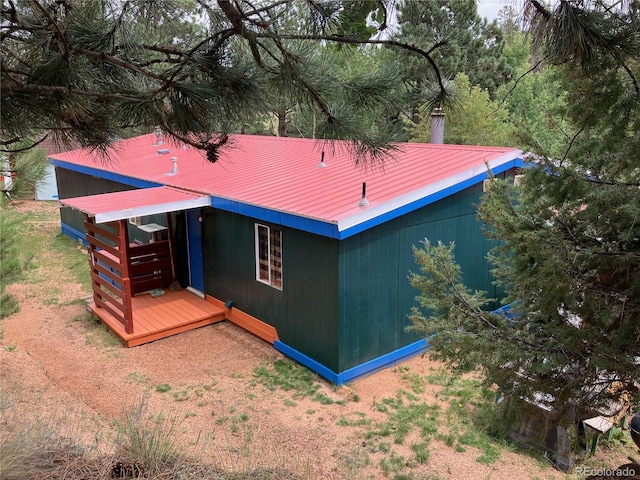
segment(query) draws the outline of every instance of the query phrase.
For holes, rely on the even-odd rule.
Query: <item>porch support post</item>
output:
[[[124,315],[125,323],[125,330],[127,334],[132,334],[134,330],[133,322],[132,297],[132,291],[130,275],[130,260],[128,226],[128,221],[125,219],[118,221],[120,243],[119,248],[121,255],[122,280],[123,284],[124,296],[123,300],[125,309]]]
[[[87,247],[88,259],[91,271],[92,282],[92,289],[94,304],[100,309],[98,299],[101,299],[100,294],[101,290],[99,284],[93,279],[94,275],[99,275],[95,267],[95,262],[96,262],[94,254],[95,248],[94,242],[89,238],[93,234],[87,229],[85,236],[88,245]],[[89,224],[94,224],[94,219],[85,214],[85,222]]]
[[[174,242],[173,233],[172,219],[171,212],[167,212],[166,215],[168,240],[169,242],[169,252],[171,263],[172,285],[176,282],[175,254],[175,246]]]

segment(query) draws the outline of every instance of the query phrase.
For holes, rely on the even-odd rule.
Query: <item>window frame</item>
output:
[[[278,290],[283,290],[283,272],[282,265],[283,238],[282,229],[277,228],[273,228],[267,225],[256,223],[254,224],[255,240],[255,275],[256,281],[272,287]],[[277,231],[279,243],[279,255],[275,255],[274,250],[277,246],[272,242]],[[266,233],[266,243],[264,237],[261,240],[261,232]],[[268,278],[264,276],[265,271]],[[279,262],[279,267],[275,264]],[[263,265],[266,264],[266,270]],[[266,246],[266,252],[264,251]]]

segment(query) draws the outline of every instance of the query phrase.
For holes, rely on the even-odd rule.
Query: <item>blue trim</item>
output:
[[[330,369],[313,359],[293,348],[285,344],[278,340],[274,340],[274,345],[275,349],[325,378],[335,384],[339,386],[339,375],[334,372]]]
[[[52,165],[69,170],[88,175],[113,181],[138,188],[149,188],[163,186],[163,184],[159,183],[131,177],[120,174],[91,167],[76,165],[71,163],[50,158],[49,161]]]
[[[482,182],[488,177],[488,172],[484,172],[438,192],[397,208],[379,216],[371,219],[339,232],[339,239],[341,240],[357,234],[381,224],[389,220],[394,219],[445,198],[453,195],[465,189]],[[494,176],[505,172],[512,168],[523,168],[526,164],[522,159],[517,158],[491,169]]]
[[[80,231],[69,225],[65,223],[61,222],[61,233],[70,237],[76,240],[80,240],[86,247],[88,244],[86,238],[85,233]]]
[[[275,211],[268,208],[245,204],[237,201],[211,196],[211,206],[223,210],[244,215],[253,218],[274,223],[331,238],[342,240],[428,205],[479,183],[488,178],[488,172],[484,172],[438,192],[392,210],[342,231],[338,231],[337,225],[319,220],[311,219],[293,214]],[[521,168],[527,165],[522,159],[516,158],[491,169],[494,176],[513,168]]]
[[[339,239],[339,234],[337,225],[323,221],[304,217],[293,214],[281,212],[263,207],[247,204],[233,200],[212,196],[211,199],[211,205],[213,208],[243,215],[263,221],[281,225],[331,238]]]
[[[520,315],[516,312],[512,311],[514,304],[520,302],[512,302],[514,303],[507,304],[491,312],[493,314],[497,315],[501,315],[505,317],[509,320],[514,321],[518,319]]]
[[[277,350],[337,385],[341,385],[399,363],[427,350],[429,346],[426,340],[423,339],[394,351],[376,358],[338,374],[315,360],[278,340],[274,340],[274,346]]]
[[[389,221],[459,192],[473,185],[480,183],[489,176],[486,171],[471,178],[433,194],[397,208],[339,232],[336,224],[270,209],[220,197],[211,196],[211,206],[218,209],[240,214],[263,221],[269,222],[327,237],[342,240]],[[162,184],[134,178],[90,167],[76,165],[67,162],[54,159],[49,159],[50,163],[58,167],[114,181],[139,188],[149,188],[162,186]],[[521,168],[527,165],[522,159],[516,158],[491,169],[493,174],[497,175],[513,168]]]

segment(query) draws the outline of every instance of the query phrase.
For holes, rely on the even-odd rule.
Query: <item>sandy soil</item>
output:
[[[477,462],[482,453],[470,446],[462,453],[433,438],[429,444],[430,458],[423,464],[411,463],[411,443],[418,440],[418,432],[411,433],[402,445],[390,444],[388,451],[381,451],[380,445],[363,437],[366,426],[356,426],[358,419],[370,419],[372,423],[388,420],[388,415],[375,407],[376,402],[395,396],[399,389],[409,390],[405,374],[430,375],[440,367],[427,357],[417,357],[401,365],[364,378],[347,387],[337,388],[321,381],[320,390],[331,398],[345,403],[324,405],[309,398],[294,398],[293,393],[280,390],[271,391],[255,381],[254,370],[284,357],[263,341],[227,322],[217,324],[131,349],[105,344],[95,325],[87,319],[86,307],[72,301],[89,296],[60,265],[52,267],[49,261],[37,271],[38,282],[11,285],[9,289],[20,301],[21,311],[4,321],[0,366],[3,408],[19,414],[53,418],[60,426],[80,436],[89,449],[108,449],[114,434],[112,423],[124,410],[145,401],[148,415],[159,414],[176,418],[178,439],[188,453],[229,469],[244,470],[256,466],[283,467],[312,479],[393,478],[394,472],[385,474],[381,464],[393,457],[405,457],[406,465],[399,470],[410,478],[475,479],[549,479],[572,478],[531,457],[503,449],[498,460],[489,465]],[[443,412],[447,406],[438,396],[441,386],[427,384],[419,399],[429,404],[442,403]],[[54,237],[59,232],[57,222],[43,222],[36,226]],[[27,201],[21,208],[56,209],[51,205],[37,205]]]

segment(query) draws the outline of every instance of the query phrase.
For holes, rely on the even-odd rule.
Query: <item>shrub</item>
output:
[[[182,456],[182,452],[178,445],[176,437],[178,422],[176,417],[150,416],[145,417],[147,409],[147,403],[145,397],[129,410],[124,410],[120,419],[116,421],[117,443],[124,460],[134,462],[143,466],[147,474],[155,474],[168,465],[177,462]]]

